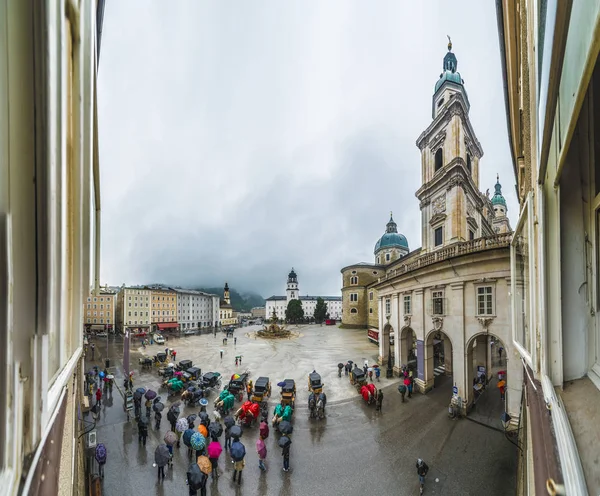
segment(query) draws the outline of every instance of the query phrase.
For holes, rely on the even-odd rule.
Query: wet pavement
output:
[[[252,380],[263,374],[271,378],[274,390],[269,404],[271,413],[280,395],[275,383],[284,378],[293,378],[297,381],[298,401],[293,420],[294,429],[289,472],[282,472],[282,458],[274,429],[266,442],[268,450],[266,473],[259,470],[255,444],[258,434],[258,426],[245,428],[241,441],[247,446],[246,465],[241,486],[232,482],[233,469],[230,457],[224,452],[219,460],[220,478],[208,483],[208,495],[241,495],[418,494],[418,480],[415,467],[416,457],[422,457],[431,468],[426,483],[426,495],[479,495],[484,487],[487,496],[514,494],[516,482],[516,448],[505,439],[503,433],[463,419],[450,420],[447,415],[452,381],[442,379],[439,386],[427,395],[417,394],[403,404],[396,389],[398,379],[382,380],[378,385],[385,393],[382,413],[366,405],[345,376],[337,377],[337,362],[349,359],[360,362],[367,358],[371,364],[377,354],[377,347],[367,341],[363,330],[341,330],[334,327],[304,326],[296,330],[302,335],[290,340],[270,341],[253,338],[252,328],[238,329],[236,346],[231,338],[226,346],[222,344],[222,333],[169,340],[168,346],[177,349],[177,360],[190,359],[204,371],[217,370],[227,377],[235,371],[250,369]],[[105,495],[188,495],[185,474],[188,464],[187,447],[175,448],[173,469],[167,471],[164,482],[157,481],[157,469],[152,467],[155,449],[169,428],[165,417],[160,431],[151,430],[145,447],[139,445],[134,421],[127,422],[120,392],[116,389],[104,402],[97,425],[98,440],[108,447],[108,455],[103,486]],[[328,397],[326,420],[309,420],[306,406],[308,373],[314,369],[322,375]],[[134,386],[157,387],[161,381],[154,368],[151,372],[137,371],[137,361],[143,350],[132,352],[132,368],[136,369]],[[109,337],[108,355],[111,359],[111,370],[122,384],[122,343]],[[99,340],[96,349],[96,361],[105,359],[106,349]],[[149,355],[164,350],[165,346],[154,345],[144,351]],[[198,407],[183,409],[183,415],[198,413]],[[235,355],[243,354],[242,366],[235,367]],[[219,354],[220,349],[225,350],[222,363]]]

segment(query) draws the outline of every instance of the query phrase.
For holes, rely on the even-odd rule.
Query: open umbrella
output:
[[[281,433],[287,435],[291,434],[293,432],[293,428],[292,424],[288,421],[284,421],[279,422],[278,428]]]
[[[259,428],[259,432],[260,436],[264,439],[267,439],[269,435],[269,427],[267,422],[263,421],[262,423],[261,421]]]
[[[146,397],[146,399],[150,400],[154,399],[157,395],[158,394],[154,391],[149,389],[150,390],[147,390],[144,396]]]
[[[234,441],[231,445],[230,449],[230,453],[231,457],[234,461],[242,461],[245,456],[246,452],[245,447],[242,443],[238,441]]]
[[[379,368],[379,365],[377,364],[373,364],[373,368]]]
[[[190,442],[192,435],[196,432],[192,429],[187,429],[183,434],[182,438],[185,445],[191,448],[191,442]]]
[[[278,444],[281,448],[283,448],[291,444],[292,442],[290,438],[286,436],[283,436],[279,439]]]
[[[178,400],[173,403],[172,402],[171,408],[179,407],[181,405],[181,401]]]
[[[374,371],[373,370],[373,368],[372,367],[368,367],[367,371],[370,372]]]
[[[242,434],[242,430],[240,426],[236,425],[234,425],[234,426],[230,428],[230,436],[235,439],[239,439],[240,438]]]
[[[198,432],[200,432],[201,433],[203,437],[207,438],[208,436],[208,429],[202,424],[201,423],[198,427]]]
[[[198,415],[192,414],[191,414],[186,417],[189,423],[190,422],[192,423],[196,420],[197,416]]]
[[[229,416],[226,416],[223,421],[226,427],[229,428],[233,427],[235,425],[235,421],[233,417]]]
[[[173,445],[177,442],[178,438],[177,434],[172,431],[168,431],[165,435],[164,438],[164,442],[168,445],[172,446]]]
[[[238,374],[233,374],[232,377],[232,379],[239,379],[240,377],[240,375]]]
[[[203,473],[209,475],[212,471],[212,464],[209,459],[209,458],[203,455],[197,457],[197,463]]]
[[[200,421],[204,426],[205,424],[207,427],[210,422],[210,418],[207,412],[203,411],[199,413],[199,417]]]
[[[135,393],[137,393],[143,395],[145,394],[146,390],[145,388],[141,387],[140,387],[136,389]]]
[[[286,381],[280,381],[282,382],[278,382],[277,385],[279,387],[284,387],[286,383],[284,382]]]
[[[256,449],[259,456],[260,457],[264,459],[267,455],[267,451],[266,446],[263,440],[259,438],[256,443]]]
[[[190,439],[190,442],[192,449],[197,450],[195,451],[201,450],[206,447],[206,441],[204,437],[198,432],[194,432]]]
[[[114,380],[114,375],[110,374],[106,376],[108,378],[106,379]]]
[[[106,463],[107,455],[107,451],[105,445],[101,443],[99,443],[96,447],[95,454],[95,458],[98,462],[99,463]]]
[[[500,380],[499,382],[498,380],[497,387],[499,388],[504,387],[506,385],[506,381],[502,380]]]
[[[157,396],[153,399],[153,403],[155,404],[161,401],[161,396]]]
[[[155,453],[155,461],[156,465],[161,466],[166,466],[170,459],[170,453],[168,448],[165,444],[161,444],[156,448]]]
[[[176,424],[176,428],[177,432],[183,433],[187,430],[189,426],[188,422],[186,418],[181,418],[177,420]]]
[[[204,407],[208,406],[208,400],[206,398],[202,398],[201,400],[200,398],[200,404],[203,408]]]
[[[207,450],[209,458],[216,458],[218,459],[223,449],[219,442],[217,441],[212,441],[208,446]]]
[[[134,393],[134,399],[140,400],[142,398],[146,391],[144,388],[138,388]]]
[[[344,364],[340,362],[339,364],[338,362],[338,368],[343,368],[344,366]]]
[[[103,371],[100,371],[99,374],[98,374],[101,379],[104,378],[105,374]]]
[[[222,425],[218,422],[214,422],[209,425],[208,430],[210,434],[211,438],[216,439],[214,438],[219,438],[222,434],[223,433],[223,429]]]
[[[153,410],[156,412],[162,412],[164,409],[164,404],[160,402],[158,402],[153,405]]]
[[[198,464],[194,461],[189,467],[186,475],[187,477],[188,484],[190,488],[196,491],[200,489],[204,480],[205,476],[202,472]]]

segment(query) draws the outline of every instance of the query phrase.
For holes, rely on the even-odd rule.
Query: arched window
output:
[[[442,168],[443,164],[443,153],[442,148],[440,148],[436,151],[435,156],[435,172],[436,172]]]
[[[358,276],[352,276],[350,282],[353,285],[357,285],[358,283]]]
[[[359,313],[357,312],[359,311],[355,308],[352,308],[350,311],[350,313],[355,314]]]
[[[470,154],[467,154],[467,168],[470,174],[472,173],[472,169],[471,160]]]

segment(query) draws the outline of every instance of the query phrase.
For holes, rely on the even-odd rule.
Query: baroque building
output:
[[[85,329],[91,331],[110,331],[114,330],[115,324],[116,300],[117,291],[106,286],[96,291],[92,289],[83,305],[84,325]]]
[[[220,325],[225,326],[233,325],[237,324],[237,318],[233,314],[233,308],[230,301],[230,293],[227,281],[224,287],[224,295],[222,300],[220,300],[219,315]]]
[[[447,387],[455,405],[463,411],[469,410],[475,399],[474,383],[481,379],[494,380],[494,372],[501,368],[507,370],[507,388],[505,410],[517,418],[520,406],[522,369],[512,346],[510,295],[511,281],[510,254],[511,230],[501,186],[498,179],[493,197],[479,191],[480,162],[483,150],[469,119],[470,104],[464,82],[457,68],[458,63],[450,42],[443,60],[443,70],[435,85],[432,100],[432,122],[416,141],[421,157],[421,186],[416,192],[421,212],[421,247],[410,252],[407,238],[399,233],[392,216],[387,224],[385,232],[374,247],[375,263],[358,263],[342,268],[342,327],[365,328],[370,339],[378,343],[380,364],[392,366],[397,375],[404,365],[414,370],[416,388],[425,393],[434,387]],[[504,352],[504,359],[493,358]]]
[[[305,317],[313,317],[317,301],[319,296],[301,295],[299,288],[297,275],[293,267],[288,276],[285,296],[271,296],[265,300],[265,314],[267,319],[275,313],[279,319],[284,320],[287,307],[290,301],[296,299],[301,301]],[[342,298],[335,296],[320,296],[324,300],[327,306],[327,311],[331,319],[337,320],[341,318],[342,302]]]

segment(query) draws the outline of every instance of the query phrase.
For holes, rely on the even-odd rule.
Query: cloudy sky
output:
[[[340,295],[340,268],[350,263],[373,260],[373,248],[393,210],[400,231],[407,236],[411,250],[420,246],[420,213],[414,193],[420,185],[420,153],[414,142],[431,121],[431,95],[441,71],[449,33],[471,104],[471,121],[485,153],[481,165],[480,190],[491,189],[499,172],[513,227],[518,213],[507,136],[494,2],[479,1],[418,2],[342,0],[322,2],[259,0],[250,2],[140,1],[106,2],[99,79],[99,103],[102,179],[102,283],[129,284],[156,282],[193,286],[221,285],[225,281],[238,290],[254,290],[265,296],[283,293],[289,268],[296,268],[302,293]]]

